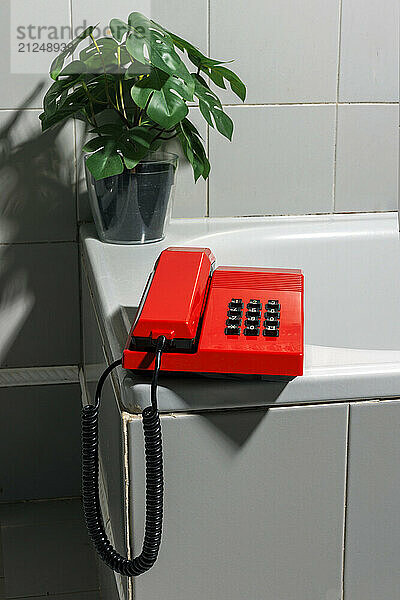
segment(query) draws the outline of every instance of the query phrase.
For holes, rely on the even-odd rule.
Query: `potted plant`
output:
[[[199,132],[188,117],[188,103],[198,103],[202,115],[208,124],[231,141],[233,130],[232,119],[224,112],[221,102],[209,85],[210,80],[217,86],[225,89],[228,83],[233,92],[244,102],[247,89],[237,75],[225,66],[223,61],[208,58],[194,46],[138,12],[132,12],[126,22],[113,18],[110,23],[111,36],[94,39],[94,27],[89,27],[70,43],[51,65],[50,75],[54,82],[45,95],[43,112],[40,116],[43,131],[71,118],[83,121],[92,137],[84,145],[86,176],[90,201],[99,237],[104,241],[118,243],[142,243],[163,239],[165,225],[169,215],[178,157],[162,150],[167,141],[175,137],[179,140],[184,155],[192,165],[195,182],[199,177],[208,178],[210,166]],[[195,68],[193,73],[189,71],[183,59],[184,53]],[[87,44],[80,51],[78,57],[73,57],[79,45],[86,40]]]

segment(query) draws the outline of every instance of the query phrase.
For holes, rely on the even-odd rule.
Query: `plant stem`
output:
[[[85,82],[83,80],[82,85],[88,97],[90,107],[92,115],[93,123],[96,128],[98,126],[96,121],[93,104],[91,98],[88,88]]]
[[[123,78],[119,77],[119,88],[121,103],[124,116],[127,121],[127,115],[125,106],[124,101],[123,92],[122,79]],[[117,55],[118,53],[118,64],[120,68],[121,66],[121,55],[120,46],[118,46]]]
[[[91,38],[96,48],[101,60],[103,67],[104,76],[106,92],[107,97],[109,102],[111,106],[122,118],[125,122],[128,127],[130,127],[130,124],[128,120],[125,116],[114,103],[111,97],[108,84],[106,68],[103,56],[97,43],[93,35],[94,34],[90,34],[90,38]]]
[[[138,125],[140,126],[141,125],[141,121],[143,116],[146,112],[154,92],[152,92],[149,97],[145,105],[145,106],[139,113]]]

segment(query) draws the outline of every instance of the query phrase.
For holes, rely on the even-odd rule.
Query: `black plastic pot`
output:
[[[86,175],[90,201],[95,223],[99,237],[103,242],[125,244],[139,244],[159,241],[164,238],[166,225],[170,217],[178,158],[175,154],[165,153],[152,153],[131,171],[126,170],[121,174],[96,181],[87,168]]]

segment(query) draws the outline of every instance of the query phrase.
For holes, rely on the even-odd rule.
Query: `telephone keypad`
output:
[[[262,334],[264,337],[273,338],[279,337],[281,304],[280,306],[279,300],[274,299],[266,301],[265,306],[264,319],[262,323]],[[255,337],[260,335],[260,330],[263,302],[258,299],[249,299],[246,304],[245,318],[244,322],[243,335],[251,337]],[[228,303],[226,326],[224,331],[225,335],[240,335],[245,302],[240,298],[232,298]]]
[[[229,317],[238,316],[242,317],[242,309],[238,308],[230,308],[227,313]]]
[[[277,319],[281,318],[280,317],[280,310],[279,310],[275,308],[271,308],[265,311],[267,312],[264,313],[264,317],[267,318],[271,316],[273,316]]]
[[[266,327],[269,325],[274,325],[279,328],[280,321],[273,315],[266,317],[266,318],[264,322],[264,327]]]
[[[250,325],[246,327],[243,332],[245,336],[258,336],[259,334],[259,328],[254,325]]]
[[[279,300],[268,300],[267,304],[265,306],[266,309],[277,308],[275,309],[280,310],[280,307]]]
[[[265,327],[263,331],[263,336],[270,337],[278,337],[279,335],[279,328],[274,325],[269,325]]]
[[[242,309],[243,307],[243,300],[241,299],[232,298],[230,302],[229,303],[229,308],[238,308]]]
[[[246,319],[244,323],[246,327],[247,326],[254,325],[258,327],[260,326],[260,320],[259,318],[255,316],[251,316]]]
[[[260,308],[254,307],[248,307],[246,313],[246,317],[257,316],[255,317],[260,318],[261,316],[261,306]]]
[[[235,324],[240,327],[242,319],[241,315],[235,315],[233,316],[229,316],[227,320],[226,321],[226,325],[233,324]]]
[[[225,329],[225,335],[240,335],[240,326],[239,326],[235,324],[229,324],[231,325],[227,325]]]
[[[256,308],[259,310],[261,310],[262,306],[261,301],[257,299],[250,299],[248,303],[247,304],[247,308]]]

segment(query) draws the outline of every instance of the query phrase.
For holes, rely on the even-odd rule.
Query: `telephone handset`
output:
[[[163,467],[161,429],[157,403],[157,386],[162,356],[163,372],[293,377],[303,374],[303,307],[304,285],[302,271],[295,269],[275,269],[248,267],[214,267],[214,256],[209,248],[171,247],[161,252],[148,282],[122,356],[105,370],[99,381],[96,392],[95,403],[84,407],[82,413],[82,482],[85,519],[90,536],[102,560],[115,571],[128,576],[136,576],[150,569],[156,561],[161,543],[163,512]],[[103,384],[110,372],[120,364],[126,369],[152,372],[151,405],[143,410],[142,417],[145,445],[146,471],[146,506],[145,531],[142,552],[138,557],[130,560],[120,555],[111,545],[106,535],[101,514],[98,487],[98,414]]]

